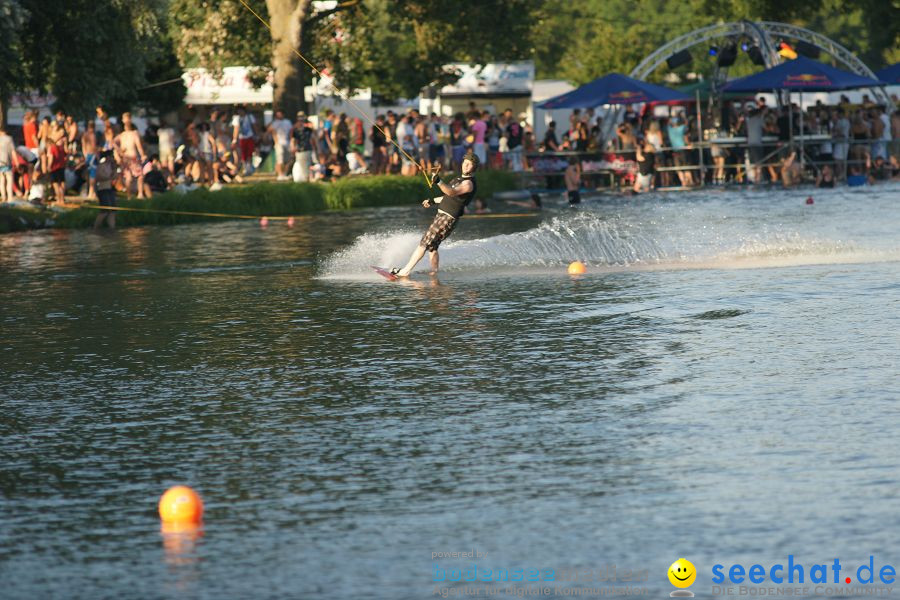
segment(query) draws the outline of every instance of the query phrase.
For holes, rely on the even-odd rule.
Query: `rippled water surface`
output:
[[[426,210],[401,208],[317,215],[294,225],[236,222],[123,230],[115,234],[52,231],[0,236],[0,597],[432,598],[435,564],[442,568],[592,568],[647,569],[649,594],[661,598],[671,590],[664,571],[679,555],[691,559],[700,571],[694,590],[708,596],[713,563],[798,561],[900,564],[898,401],[900,394],[900,186],[814,192],[815,205],[804,204],[809,191],[706,193],[591,201],[576,212],[555,204],[539,216],[464,219],[442,251],[442,274],[389,284],[368,268],[401,264],[429,222]],[[192,485],[206,500],[205,524],[201,532],[162,532],[155,511],[160,493],[176,482]],[[431,553],[475,550],[488,553],[480,559],[433,559]],[[564,266],[576,258],[588,262],[589,274],[571,279]]]

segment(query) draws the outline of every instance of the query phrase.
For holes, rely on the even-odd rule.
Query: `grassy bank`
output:
[[[0,234],[49,227],[57,214],[38,207],[24,206],[17,206],[13,207],[4,203],[0,205]]]
[[[184,194],[173,192],[158,195],[148,201],[142,200],[120,201],[120,206],[160,212],[141,212],[117,211],[117,223],[122,226],[186,223],[221,219],[213,216],[174,214],[164,211],[259,216],[277,216],[300,215],[330,210],[346,210],[358,208],[392,206],[415,203],[431,195],[423,177],[369,176],[342,179],[329,184],[307,183],[265,183],[230,186],[215,192],[199,189]],[[512,173],[497,171],[485,171],[477,175],[478,196],[489,199],[495,192],[516,189],[518,180]],[[91,226],[97,213],[96,209],[80,208],[57,216],[56,227],[78,228]]]

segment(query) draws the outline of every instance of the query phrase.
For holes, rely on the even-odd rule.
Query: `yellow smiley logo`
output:
[[[673,586],[680,588],[686,588],[692,585],[696,578],[696,569],[691,562],[683,558],[680,558],[670,566],[668,573],[668,577]]]

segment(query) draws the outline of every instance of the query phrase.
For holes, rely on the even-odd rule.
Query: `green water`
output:
[[[422,209],[390,209],[316,215],[289,227],[242,222],[124,230],[102,235],[84,231],[47,231],[0,236],[0,514],[0,596],[14,598],[432,598],[437,568],[591,568],[648,569],[647,595],[668,594],[667,566],[683,555],[700,571],[693,591],[709,595],[712,564],[798,562],[900,563],[896,530],[898,354],[900,350],[900,207],[897,186],[861,194],[835,189],[805,206],[806,193],[695,194],[590,203],[578,212],[554,205],[537,218],[464,219],[442,253],[443,272],[435,279],[419,272],[410,283],[388,283],[369,270],[368,264],[400,264],[429,221]],[[160,493],[178,482],[194,486],[207,502],[202,535],[162,533],[155,509]],[[432,559],[432,552],[474,550],[489,553],[482,559]],[[588,275],[571,279],[564,266],[575,257],[588,261]]]

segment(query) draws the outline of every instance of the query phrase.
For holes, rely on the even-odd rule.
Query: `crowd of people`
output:
[[[620,168],[618,175],[638,192],[660,187],[689,187],[703,183],[707,184],[780,182],[789,187],[806,178],[822,186],[833,186],[836,180],[855,185],[900,177],[900,110],[889,115],[883,106],[874,105],[865,98],[862,106],[851,106],[847,100],[833,107],[819,103],[802,112],[798,106],[770,107],[762,97],[752,102],[728,104],[722,111],[700,117],[683,109],[675,109],[670,116],[657,117],[648,111],[641,115],[628,105],[612,128],[607,128],[592,109],[572,111],[567,131],[559,133],[556,122],[551,122],[539,148],[548,152],[573,151],[586,157],[581,162],[591,161],[591,156],[610,154],[637,164],[632,170]],[[806,142],[802,147],[798,140],[802,133]]]
[[[459,170],[465,153],[471,149],[488,168],[524,169],[524,152],[535,150],[533,129],[526,123],[524,113],[514,117],[510,108],[497,115],[477,109],[473,102],[468,113],[460,112],[449,118],[432,113],[425,115],[414,109],[401,114],[390,110],[375,116],[374,124],[366,126],[361,118],[326,110],[315,128],[304,113],[299,113],[293,125],[279,112],[270,127],[276,152],[276,172],[278,177],[298,181],[329,179],[343,175],[364,173],[414,175],[421,164]],[[366,138],[372,146],[370,156],[365,156]]]
[[[510,108],[497,115],[476,109],[473,102],[470,111],[447,119],[436,114],[424,115],[415,110],[379,114],[371,126],[359,118],[328,110],[313,120],[301,110],[291,121],[278,109],[268,125],[241,105],[232,112],[213,109],[207,117],[188,120],[177,129],[167,121],[139,130],[128,111],[116,119],[98,106],[95,118],[81,124],[63,111],[40,119],[37,110],[26,113],[20,132],[0,132],[0,200],[23,198],[62,204],[67,193],[98,201],[96,172],[103,153],[116,166],[111,188],[129,197],[146,198],[169,189],[188,189],[205,185],[214,190],[228,183],[241,182],[272,154],[277,181],[326,181],[349,174],[415,174],[421,163],[459,169],[465,152],[471,148],[488,167],[521,170],[525,167],[524,151],[535,151],[533,131],[521,114],[514,118]],[[366,153],[367,137],[372,151]]]
[[[99,106],[96,121],[90,119],[82,126],[63,111],[58,111],[54,116],[40,119],[37,111],[26,112],[17,140],[7,130],[0,130],[0,179],[3,200],[7,201],[18,198],[61,205],[69,191],[93,200],[102,200],[110,189],[147,198],[169,186],[159,154],[148,155],[145,141],[129,113],[124,113],[115,121]],[[104,180],[102,173],[110,173]]]
[[[593,109],[573,111],[564,132],[552,121],[539,144],[525,115],[506,109],[494,115],[470,102],[469,110],[447,117],[410,110],[377,114],[373,125],[358,117],[327,110],[313,119],[299,111],[291,121],[279,109],[268,124],[241,105],[232,111],[214,110],[204,117],[187,120],[177,127],[165,120],[140,132],[128,111],[113,119],[102,106],[82,125],[63,111],[41,119],[36,111],[27,112],[20,132],[0,131],[0,201],[22,198],[63,204],[67,193],[94,200],[114,202],[115,193],[144,198],[174,188],[181,191],[204,185],[214,190],[248,177],[273,153],[276,180],[327,181],[346,175],[367,173],[414,175],[421,164],[459,171],[464,154],[470,149],[486,168],[541,172],[539,157],[569,152],[557,176],[547,173],[560,184],[573,163],[589,184],[593,157],[613,155],[631,162],[619,175],[636,193],[660,187],[737,182],[781,182],[791,186],[806,177],[826,187],[843,180],[850,184],[894,178],[900,170],[900,111],[890,114],[875,104],[827,106],[818,104],[803,112],[797,107],[769,107],[761,97],[750,103],[732,103],[700,120],[694,112],[679,108],[663,118],[627,105],[607,127]],[[801,161],[799,145],[791,142],[802,130],[816,138],[807,144]]]

